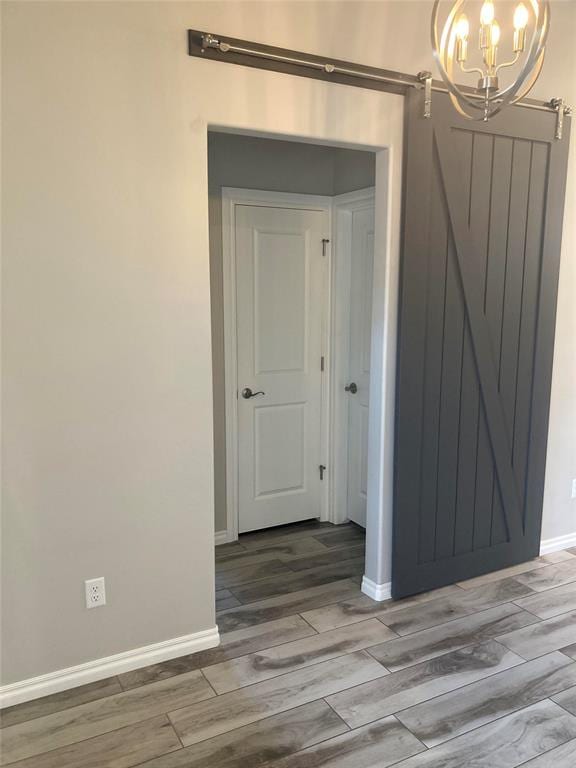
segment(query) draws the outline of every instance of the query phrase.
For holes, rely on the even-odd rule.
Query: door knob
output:
[[[344,387],[345,391],[349,392],[352,394],[356,394],[358,390],[357,384],[353,382],[352,382]]]
[[[249,399],[256,396],[261,395],[265,395],[265,392],[261,391],[254,392],[248,387],[247,387],[242,390],[241,394],[244,399]]]

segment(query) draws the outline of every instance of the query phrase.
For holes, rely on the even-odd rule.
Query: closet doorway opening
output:
[[[215,463],[215,527],[218,543],[235,540],[239,534],[314,519],[337,524],[349,520],[366,527],[371,339],[374,246],[375,152],[224,133],[209,132],[209,183],[213,344]]]

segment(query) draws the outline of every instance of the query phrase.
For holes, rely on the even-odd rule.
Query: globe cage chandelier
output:
[[[517,102],[527,95],[538,78],[543,64],[550,19],[549,0],[528,0],[518,3],[511,19],[513,24],[512,57],[509,61],[498,61],[502,32],[496,17],[495,4],[490,0],[484,1],[480,13],[478,39],[478,46],[481,56],[481,66],[467,67],[469,49],[470,23],[462,8],[467,0],[455,0],[439,35],[439,16],[441,0],[435,0],[432,16],[431,29],[433,52],[442,77],[454,106],[461,115],[471,120],[487,121],[507,106]],[[480,75],[475,90],[464,90],[455,83],[455,74],[459,73]],[[499,74],[502,69],[512,67],[518,63],[519,69],[517,76],[513,82],[505,87],[500,87]],[[532,28],[531,38],[527,46],[527,29]]]

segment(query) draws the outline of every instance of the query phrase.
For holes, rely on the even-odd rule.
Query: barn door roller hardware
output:
[[[564,115],[571,115],[571,108],[565,105],[563,99],[559,98],[555,98],[550,101],[550,107],[556,111],[557,115],[555,138],[558,139],[562,139],[563,131]]]
[[[374,90],[405,94],[410,87],[423,90],[423,117],[431,117],[432,92],[448,93],[447,89],[441,82],[432,80],[432,73],[426,72],[413,75],[343,61],[218,35],[198,30],[188,30],[188,52],[190,56],[226,62],[240,65]],[[561,126],[563,117],[570,114],[570,108],[558,99],[548,102],[524,98],[517,106],[558,114],[556,138],[561,138]],[[471,98],[483,98],[471,89],[464,89]]]
[[[427,71],[421,71],[418,75],[418,79],[424,88],[424,109],[423,116],[427,119],[431,118],[432,96],[432,90],[433,86],[432,73]]]

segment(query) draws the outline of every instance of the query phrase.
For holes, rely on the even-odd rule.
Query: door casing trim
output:
[[[349,368],[349,346],[350,318],[349,305],[351,293],[351,254],[352,218],[354,212],[375,206],[375,186],[335,196],[332,200],[333,207],[332,222],[332,243],[330,329],[330,376],[331,380],[330,399],[329,434],[328,440],[331,470],[328,474],[329,488],[328,520],[336,524],[347,521],[348,475],[348,414],[349,396],[344,393],[341,383],[347,379]]]
[[[236,258],[234,244],[235,206],[240,205],[268,205],[272,207],[287,207],[326,211],[329,216],[331,242],[326,254],[327,262],[323,318],[323,352],[325,359],[325,373],[322,384],[322,428],[321,445],[322,461],[328,469],[327,482],[321,492],[320,520],[339,524],[347,520],[347,401],[337,384],[347,375],[348,353],[349,313],[346,306],[350,295],[350,225],[353,212],[376,204],[376,187],[371,187],[335,196],[322,196],[228,187],[222,187],[222,230],[225,378],[226,462],[226,530],[217,532],[216,545],[237,540],[239,524],[238,478],[238,433],[236,303]]]

